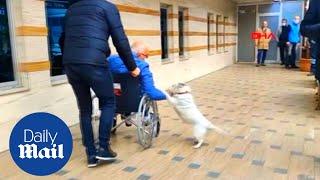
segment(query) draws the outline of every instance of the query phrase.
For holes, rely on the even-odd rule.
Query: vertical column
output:
[[[17,58],[18,60],[18,65],[21,76],[27,76],[30,88],[33,90],[40,88],[51,86],[50,82],[50,65],[48,51],[48,44],[47,39],[48,31],[46,26],[45,5],[45,1],[33,0],[19,0],[21,5],[15,4],[13,6],[20,6],[21,10],[21,21],[16,26],[16,33],[18,44],[17,51],[22,50],[22,51]]]

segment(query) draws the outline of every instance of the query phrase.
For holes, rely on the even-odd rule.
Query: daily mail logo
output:
[[[42,159],[46,158],[48,159],[52,158],[54,159],[58,158],[62,159],[64,158],[63,151],[63,144],[59,144],[59,145],[55,144],[55,141],[57,137],[58,133],[59,132],[57,132],[53,134],[47,129],[42,132],[33,132],[33,131],[29,129],[25,129],[24,132],[24,142],[28,144],[22,144],[18,145],[20,152],[19,158],[23,159],[27,158],[29,159],[33,158],[38,159],[36,158]],[[35,144],[33,142],[37,143],[48,142],[51,144],[51,148],[47,148],[47,147],[41,149]]]
[[[66,124],[60,119],[52,114],[44,113],[34,113],[23,118],[16,124],[11,133],[10,140],[10,153],[15,163],[24,171],[32,175],[43,176],[52,174],[60,170],[68,161],[72,152],[72,136],[70,131]]]

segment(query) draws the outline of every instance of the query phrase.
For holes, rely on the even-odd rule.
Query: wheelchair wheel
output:
[[[139,142],[145,149],[151,147],[153,138],[157,136],[158,129],[160,128],[159,125],[159,120],[158,115],[156,102],[155,102],[151,100],[147,96],[143,96],[143,98],[142,98],[139,106],[139,110],[136,116],[137,123],[138,127],[137,129],[138,139]]]

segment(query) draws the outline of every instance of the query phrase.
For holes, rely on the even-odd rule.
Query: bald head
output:
[[[131,47],[134,52],[137,53],[138,57],[143,60],[147,58],[148,58],[149,54],[149,49],[148,47],[144,42],[140,41],[134,41]]]

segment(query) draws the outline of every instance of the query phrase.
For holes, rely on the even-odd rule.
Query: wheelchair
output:
[[[122,121],[118,124],[114,123],[111,131],[114,135],[117,129],[124,124],[131,124],[135,126],[137,130],[137,136],[139,144],[145,149],[152,147],[152,142],[154,138],[158,137],[160,130],[160,126],[161,122],[158,111],[158,107],[156,101],[151,100],[147,95],[142,95],[140,85],[139,78],[135,78],[128,74],[113,74],[114,86],[114,92],[116,101],[116,105],[115,118],[114,122],[116,122],[118,116],[120,115]],[[94,94],[92,100],[95,101],[98,99]],[[96,121],[100,117],[95,116],[93,117]]]

